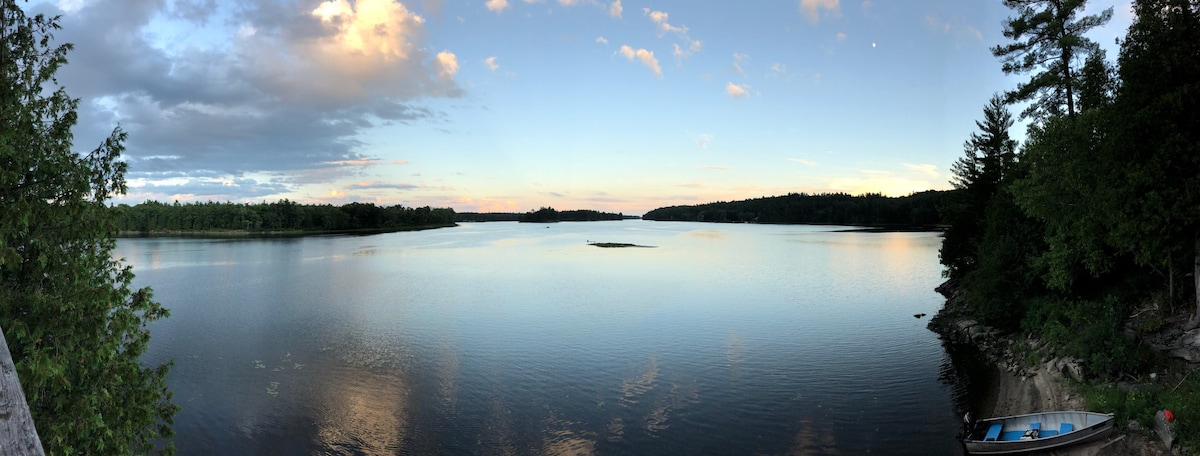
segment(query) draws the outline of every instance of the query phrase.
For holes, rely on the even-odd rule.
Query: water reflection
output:
[[[223,241],[123,239],[117,249],[174,315],[154,325],[148,362],[177,361],[168,381],[183,409],[175,420],[180,454],[240,454],[266,452],[338,454],[822,454],[841,453],[944,454],[957,451],[953,388],[939,382],[945,350],[912,314],[939,308],[936,233],[832,233],[833,227],[600,222],[556,225],[474,224],[452,229],[371,236]],[[661,247],[656,249],[595,249],[584,242],[599,239]]]

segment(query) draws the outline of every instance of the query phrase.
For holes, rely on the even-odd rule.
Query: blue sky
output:
[[[271,201],[283,198],[309,203],[367,202],[452,207],[460,211],[525,211],[543,206],[597,209],[637,215],[655,207],[806,192],[880,192],[890,195],[949,188],[949,169],[991,94],[1014,87],[1022,78],[1005,76],[988,48],[1004,42],[1000,22],[1012,14],[998,1],[795,0],[763,2],[528,0],[252,0],[67,0],[30,4],[31,11],[63,14],[63,29],[56,36],[77,46],[59,80],[82,102],[75,146],[93,148],[117,124],[128,130],[129,194],[120,201]],[[1115,8],[1114,21],[1091,34],[1115,60],[1114,38],[1122,37],[1131,19],[1128,0],[1091,1],[1089,11]]]

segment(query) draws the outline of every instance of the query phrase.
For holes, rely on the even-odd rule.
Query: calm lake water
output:
[[[549,224],[483,223],[429,231],[362,236],[327,236],[278,239],[121,239],[116,254],[134,266],[138,285],[150,285],[173,316],[153,325],[148,362],[175,361],[168,382],[181,409],[175,420],[179,454],[944,454],[959,453],[955,376],[945,349],[916,313],[935,314],[943,300],[932,290],[940,281],[939,234],[837,232],[838,227],[743,225],[623,221]],[[634,243],[655,248],[596,248],[586,241]]]

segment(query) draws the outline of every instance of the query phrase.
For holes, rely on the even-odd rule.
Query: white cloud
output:
[[[652,11],[648,8],[643,8],[644,14],[650,17],[651,21],[658,25],[660,32],[672,32],[686,34],[688,30],[687,27],[679,26],[673,26],[667,22],[669,16],[668,13],[661,11]]]
[[[622,16],[623,8],[621,4],[621,0],[614,0],[609,9],[609,14],[614,18],[621,18]]]
[[[493,56],[485,59],[484,62],[485,66],[489,68],[492,71],[496,71],[499,67],[495,62],[497,58]]]
[[[817,163],[809,160],[797,158],[789,158],[786,160],[793,162],[802,164],[808,166],[815,166],[818,164]]]
[[[602,36],[601,36],[597,38],[596,38],[595,42],[603,44],[608,44],[608,40]]]
[[[458,70],[458,64],[455,54],[447,51],[441,51],[436,56],[436,61],[438,68],[438,77],[444,80],[452,80],[455,76]]]
[[[630,61],[637,59],[659,77],[662,77],[662,71],[660,65],[653,52],[642,48],[634,49],[627,45],[622,45],[618,52]]]
[[[578,4],[578,0],[558,0],[559,4],[563,6],[573,6],[577,4]]]
[[[743,84],[740,85],[729,82],[728,83],[725,89],[726,93],[734,98],[745,98],[749,96],[748,88],[751,88],[747,85]]]
[[[838,32],[836,36],[836,40],[839,42],[845,41],[847,38],[847,34],[843,32]]]
[[[739,53],[734,53],[733,56],[734,61],[733,65],[733,69],[736,73],[740,74],[744,74],[744,71],[741,65],[744,61],[749,60],[749,56],[747,54]]]
[[[673,44],[673,55],[678,59],[683,59],[701,50],[702,43],[698,40],[687,40],[688,44],[687,47],[682,47],[678,44]]]
[[[840,16],[839,0],[800,0],[799,5],[799,9],[807,18],[810,22],[815,24],[820,20],[821,14],[821,10],[826,10],[825,17],[835,17]]]
[[[499,13],[508,7],[508,0],[488,0],[485,4],[486,8],[490,11],[494,12]]]
[[[906,163],[902,165],[911,171],[917,172],[931,179],[937,179],[939,175],[937,171],[936,165],[928,164],[909,164]]]

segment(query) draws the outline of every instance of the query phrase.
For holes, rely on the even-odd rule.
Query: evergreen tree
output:
[[[0,326],[4,331],[41,440],[50,454],[126,454],[149,451],[152,439],[171,436],[170,424],[175,409],[164,381],[168,366],[143,367],[138,360],[149,340],[147,323],[167,316],[167,311],[151,299],[150,289],[131,289],[132,270],[112,258],[113,212],[104,206],[109,197],[125,192],[125,163],[118,160],[126,134],[118,129],[90,153],[73,152],[71,128],[76,123],[78,100],[70,98],[53,77],[65,62],[70,45],[51,46],[53,30],[58,29],[57,18],[27,17],[14,0],[0,0],[0,208],[0,306]]]
[[[954,201],[947,210],[952,213],[952,224],[946,233],[940,255],[942,264],[947,266],[947,276],[954,278],[961,277],[979,265],[979,246],[985,230],[986,212],[991,201],[1003,184],[1011,180],[1016,164],[1016,141],[1010,138],[1008,131],[1014,122],[1000,95],[994,95],[984,109],[984,120],[975,122],[980,132],[973,133],[964,144],[964,156],[959,158],[952,166],[952,183],[958,191]]]
[[[1006,102],[1011,103],[1032,101],[1021,117],[1045,119],[1062,113],[1061,108],[1065,106],[1067,115],[1073,117],[1076,113],[1075,94],[1079,81],[1074,67],[1078,58],[1083,58],[1099,49],[1095,44],[1083,36],[1086,31],[1109,22],[1113,10],[1109,8],[1097,15],[1077,17],[1084,8],[1087,0],[1005,0],[1004,4],[1018,13],[1004,23],[1004,36],[1017,42],[992,48],[993,55],[1002,59],[1004,74],[1019,74],[1034,73],[1029,81],[1018,85],[1017,89],[1006,93]]]

